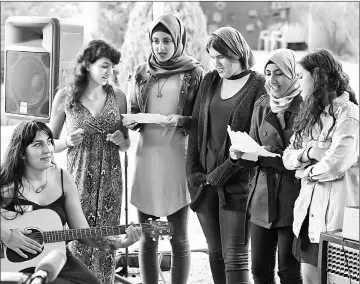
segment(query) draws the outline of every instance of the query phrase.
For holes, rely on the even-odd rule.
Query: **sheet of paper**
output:
[[[280,156],[279,154],[272,153],[266,150],[261,146],[254,140],[245,132],[237,131],[236,132],[231,130],[230,126],[228,126],[227,130],[231,140],[231,146],[239,151],[249,154],[250,155],[243,155],[242,159],[252,160],[257,156],[273,157]]]
[[[253,153],[244,153],[242,157],[240,158],[247,160],[253,161],[257,161],[258,159],[258,155]]]
[[[299,169],[295,171],[295,177],[299,179],[303,178],[304,176],[305,170],[303,169]]]
[[[124,122],[127,121],[134,121],[138,123],[157,123],[165,121],[166,116],[158,114],[146,113],[140,113],[136,114],[121,114],[124,118]]]

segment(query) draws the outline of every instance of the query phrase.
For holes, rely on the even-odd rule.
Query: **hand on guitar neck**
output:
[[[116,236],[106,236],[102,238],[79,239],[79,242],[86,245],[103,248],[109,248],[113,250],[121,248],[126,248],[133,244],[139,240],[141,236],[141,227],[136,227],[132,225],[129,226],[129,227],[124,230],[126,231],[121,233],[123,234]]]

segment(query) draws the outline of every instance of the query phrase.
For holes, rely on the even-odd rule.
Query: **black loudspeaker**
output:
[[[319,247],[319,260],[318,265],[320,269],[320,284],[359,284],[359,242],[352,240],[343,238],[340,229],[339,231],[331,232],[321,233]]]
[[[73,64],[73,62],[83,43],[83,39],[84,29],[81,25],[60,20],[56,18],[42,17],[14,16],[7,19],[5,24],[5,115],[10,118],[29,119],[36,119],[48,122],[50,118],[52,100],[57,90],[65,85],[67,77]]]

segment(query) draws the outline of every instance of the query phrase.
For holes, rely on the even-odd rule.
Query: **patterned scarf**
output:
[[[202,66],[201,63],[194,58],[190,56],[184,54],[185,47],[186,43],[186,30],[184,25],[182,21],[173,14],[164,14],[154,21],[150,30],[149,35],[150,42],[152,43],[152,36],[154,29],[158,24],[162,24],[170,33],[174,42],[175,47],[175,51],[171,59],[164,62],[159,61],[154,54],[153,48],[148,60],[148,68],[153,76],[162,77],[166,77],[177,73],[181,73],[195,68],[198,66]]]
[[[240,32],[233,28],[229,27],[222,27],[211,33],[216,35],[222,39],[227,45],[231,50],[231,51],[239,57],[240,62],[242,62],[244,70],[248,70],[255,65],[254,57],[250,47]]]
[[[270,56],[265,66],[264,70],[269,63],[273,63],[283,72],[285,76],[291,80],[291,84],[287,90],[280,97],[276,97],[273,93],[270,87],[270,83],[268,80],[265,84],[265,87],[270,97],[270,105],[272,112],[277,114],[278,119],[282,129],[286,127],[284,116],[285,112],[291,104],[293,100],[296,96],[300,94],[300,87],[298,79],[296,75],[295,69],[296,61],[295,56],[292,50],[288,49],[276,49]]]

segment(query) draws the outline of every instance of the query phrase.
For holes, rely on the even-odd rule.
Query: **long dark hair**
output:
[[[328,134],[329,134],[335,125],[336,121],[333,106],[333,100],[342,95],[345,91],[349,93],[350,101],[357,105],[358,103],[355,97],[355,94],[349,84],[349,76],[344,72],[340,61],[330,50],[324,49],[315,49],[314,51],[306,55],[298,62],[304,69],[310,73],[314,80],[312,94],[308,95],[300,106],[300,111],[295,119],[294,126],[295,136],[294,147],[298,149],[302,147],[302,142],[305,137],[311,137],[313,140],[313,130],[315,126],[323,127],[320,120],[320,116],[326,106],[324,103],[324,99],[329,102],[329,114],[333,117],[333,122]]]
[[[15,128],[12,135],[6,152],[0,169],[1,206],[3,207],[4,196],[6,192],[6,188],[13,187],[13,192],[11,195],[14,205],[19,205],[19,196],[23,196],[20,190],[23,186],[22,181],[25,171],[25,158],[26,149],[34,140],[38,132],[43,132],[51,139],[51,143],[54,145],[53,135],[51,130],[45,123],[37,121],[28,121],[22,123]],[[20,211],[19,213],[24,214],[20,205],[19,207]]]
[[[88,84],[88,76],[87,66],[96,62],[98,59],[105,58],[109,59],[116,66],[120,61],[121,55],[120,51],[115,48],[108,43],[102,40],[97,39],[89,42],[89,43],[77,56],[75,65],[73,71],[72,78],[67,88],[68,94],[70,95],[69,102],[69,107],[71,108],[76,107],[80,97],[85,90]],[[107,83],[103,88],[107,91],[112,86]]]

